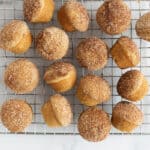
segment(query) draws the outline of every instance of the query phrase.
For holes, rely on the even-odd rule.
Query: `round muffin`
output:
[[[32,123],[33,114],[31,106],[28,105],[30,104],[27,104],[24,100],[12,99],[7,101],[2,105],[1,110],[1,120],[3,124],[9,131],[14,132],[20,132],[24,131],[25,128],[30,125],[31,121]]]
[[[79,99],[81,103],[86,105],[89,106],[93,106],[109,100],[111,95],[111,92],[110,87],[107,81],[100,77],[95,75],[87,75],[83,77],[80,80],[79,84],[77,88],[76,95],[78,99]]]
[[[76,57],[78,61],[81,66],[93,71],[96,70],[101,69],[107,64],[108,56],[108,50],[107,46],[104,41],[103,41],[100,39],[96,37],[92,37],[90,38],[89,38],[82,40],[79,44],[76,49]]]
[[[68,1],[62,6],[58,12],[58,20],[64,29],[65,30],[69,32],[71,32],[76,30],[82,32],[86,31],[88,29],[89,21],[89,17],[88,13],[86,9],[81,3],[74,0],[70,0]]]
[[[5,84],[12,90],[16,93],[19,94],[29,93],[30,92],[34,90],[38,84],[39,80],[39,73],[37,67],[30,61],[26,59],[19,59],[13,62],[8,65],[5,71],[4,78]]]
[[[117,103],[115,107],[113,108],[112,117],[111,121],[114,127],[121,131],[126,132],[131,132],[140,125],[142,124],[143,118],[143,114],[141,110],[135,105],[129,102],[125,101],[120,101],[122,102]]]
[[[97,108],[98,107],[90,107],[81,113],[78,119],[78,126],[79,134],[85,139],[89,141],[96,142],[104,140],[109,134],[111,127],[111,122],[110,122],[108,114],[102,110]]]
[[[97,22],[101,29],[108,34],[112,35],[119,34],[125,31],[129,27],[131,20],[131,11],[124,1],[122,0],[106,0],[100,7],[97,12],[96,17]]]
[[[72,121],[73,115],[72,110],[70,104],[66,98],[65,97],[58,94],[54,94],[56,95],[51,96],[47,102],[43,105],[41,111],[44,119],[47,125],[51,127],[57,127],[68,126]]]
[[[46,71],[44,75],[44,79],[46,83],[52,87],[55,91],[60,92],[64,92],[69,90],[72,89],[75,83],[77,77],[77,73],[75,68],[71,63],[65,62],[56,62],[51,65],[50,66]]]
[[[24,6],[23,4],[24,10],[24,15],[25,19],[29,21],[30,22],[34,23],[43,22],[49,22],[51,19],[53,15],[55,5],[54,7],[54,1],[52,0],[24,0]]]
[[[148,82],[147,80],[141,72],[137,70],[130,70],[132,71],[128,71],[122,75],[118,82],[117,86],[117,90],[120,96],[131,101],[138,101],[142,99],[147,94],[149,89]]]
[[[137,47],[137,46],[133,40],[128,37],[122,37],[118,39],[116,43],[115,43],[111,49],[111,53],[112,57],[118,66],[119,68],[124,69],[129,67],[133,67],[137,65],[140,61],[140,56],[139,51]]]
[[[56,27],[49,27],[45,29],[38,34],[36,43],[36,47],[37,51],[41,54],[42,57],[48,60],[55,60],[60,59],[65,56],[69,47],[69,38],[67,34],[62,30]]]
[[[5,25],[4,26],[0,31],[0,48],[2,48],[2,49],[10,51],[17,54],[26,52],[29,48],[31,46],[32,40],[32,36],[29,29],[27,25],[24,21],[18,20],[12,20],[12,21],[8,23]]]
[[[149,25],[150,19],[150,12],[149,12],[145,14],[138,19],[140,20],[137,20],[135,30],[136,28],[136,32],[139,37],[145,40],[150,41],[150,23]]]

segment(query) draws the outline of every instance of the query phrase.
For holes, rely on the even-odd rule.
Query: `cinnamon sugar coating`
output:
[[[108,34],[112,35],[117,34],[119,34],[125,31],[129,27],[131,20],[131,11],[124,1],[122,0],[107,0],[109,1],[105,1],[100,7],[97,12],[96,17],[97,22],[101,29]]]
[[[89,21],[89,17],[88,13],[86,9],[81,3],[76,1],[77,0],[70,0],[68,1],[62,6],[58,12],[58,19],[60,23],[64,29],[64,30],[68,31],[72,32],[70,31],[75,31],[75,30],[83,32],[87,30],[88,29]]]
[[[27,25],[24,21],[18,20],[13,20],[11,21],[5,25],[4,26],[0,31],[0,48],[5,49],[3,50],[8,50],[14,53],[22,53],[26,52],[29,48],[32,42],[32,37],[29,29]]]
[[[103,41],[100,39],[96,37],[93,37],[89,38],[82,40],[79,44],[76,49],[76,57],[78,61],[81,66],[86,68],[90,70],[96,70],[101,69],[107,64],[108,58],[108,50],[107,46],[104,41]]]
[[[46,22],[50,21],[53,15],[54,9],[54,1],[52,0],[24,0],[23,9],[24,7],[24,17],[29,21],[35,23],[42,22]]]
[[[109,100],[111,95],[111,93],[109,85],[107,81],[100,77],[95,75],[87,75],[83,77],[82,77],[79,82],[76,93],[77,98],[79,99],[81,103],[86,105],[89,106],[93,106]]]
[[[147,80],[141,72],[137,70],[131,70],[129,71],[128,71],[121,76],[118,82],[117,86],[117,90],[119,94],[120,95],[124,98],[125,98],[132,101],[136,101],[140,100],[147,94],[149,89],[148,82]]]
[[[118,66],[118,67],[122,69],[130,67],[133,67],[137,65],[140,61],[140,57],[139,50],[137,46],[133,40],[128,37],[122,36],[124,37],[119,38],[116,43],[115,43],[111,49],[111,53],[112,57]]]
[[[56,62],[51,65],[50,66],[46,71],[44,75],[44,79],[46,82],[48,84],[55,90],[58,92],[64,92],[70,90],[74,85],[76,80],[77,74],[75,67],[70,63],[66,62]]]
[[[98,107],[90,107],[81,113],[79,118],[78,119],[78,129],[81,136],[85,139],[89,141],[96,142],[104,140],[109,134],[111,127],[111,122],[110,122],[108,114],[102,110],[97,108]]]
[[[149,12],[147,13],[146,13],[139,18],[139,20],[137,20],[135,30],[136,28],[136,32],[138,36],[141,36],[139,37],[145,40],[150,41],[150,23],[149,25],[150,19],[150,12]]]
[[[2,105],[1,112],[1,118],[2,122],[7,129],[12,132],[22,132],[32,121],[33,116],[32,109],[24,100],[12,99],[7,101]]]
[[[68,50],[69,44],[69,38],[67,34],[62,30],[56,27],[49,27],[45,29],[38,34],[36,44],[36,48],[39,53],[40,53],[43,58],[50,60],[55,60],[60,59],[65,56]]]
[[[122,102],[117,103],[113,109],[112,116],[112,117],[111,121],[114,126],[115,127],[119,130],[126,132],[131,132],[140,125],[142,124],[143,118],[143,114],[141,110],[135,105],[129,102],[125,101],[120,101]]]
[[[56,127],[67,126],[71,123],[73,116],[70,104],[67,99],[63,96],[60,95],[60,94],[56,94],[52,96],[51,96],[47,102],[43,105],[41,110],[42,112],[43,117],[47,125],[51,127]]]
[[[19,59],[9,64],[5,71],[4,80],[6,85],[12,90],[16,93],[21,94],[28,93],[35,89],[39,81],[39,73],[37,67],[31,62],[27,59]]]

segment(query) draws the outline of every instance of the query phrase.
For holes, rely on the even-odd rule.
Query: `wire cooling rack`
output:
[[[74,97],[75,89],[63,94],[69,99],[72,106],[74,117],[73,123],[69,126],[64,128],[50,128],[46,126],[41,115],[40,110],[43,103],[47,100],[49,96],[56,93],[48,87],[42,80],[44,72],[47,66],[53,63],[42,59],[36,52],[34,42],[27,53],[20,55],[16,55],[6,51],[0,49],[0,105],[6,100],[12,98],[16,98],[25,99],[32,106],[34,113],[34,119],[32,123],[22,134],[70,134],[75,135],[79,133],[76,126],[78,116],[86,107],[80,104],[80,102]],[[91,20],[90,21],[90,25],[88,31],[83,33],[76,32],[72,33],[68,33],[70,40],[70,46],[69,51],[67,55],[63,60],[68,60],[75,64],[77,68],[78,74],[78,80],[82,76],[88,72],[77,64],[74,55],[74,51],[79,41],[87,37],[96,36],[105,40],[107,44],[111,47],[118,38],[123,35],[131,37],[137,44],[140,50],[141,56],[141,63],[135,68],[142,71],[148,79],[150,84],[150,47],[150,43],[140,39],[136,34],[135,29],[135,24],[137,20],[141,15],[150,10],[150,0],[124,0],[129,6],[132,10],[132,22],[129,29],[125,32],[120,35],[114,36],[110,36],[100,31],[98,26],[96,22],[95,15],[98,8],[104,1],[102,0],[81,0],[84,6],[88,9]],[[27,58],[34,62],[38,67],[40,71],[41,80],[38,86],[32,93],[23,95],[16,95],[6,87],[3,81],[3,77],[4,71],[7,65],[18,58]],[[122,73],[126,72],[128,70],[120,70],[113,61],[110,56],[107,66],[102,70],[94,72],[96,74],[104,77],[108,81],[111,86],[112,90],[112,95],[111,100],[98,106],[104,110],[111,115],[113,106],[118,102],[122,100],[118,94],[116,90],[116,85],[118,80]],[[24,20],[23,13],[23,0],[0,0],[0,27],[11,20],[15,19],[19,19]],[[131,134],[138,134],[136,135],[150,134],[150,95],[148,95],[140,102],[136,103],[139,108],[143,111],[144,115],[144,123]],[[65,1],[55,0],[56,6],[54,16],[51,22],[46,24],[28,24],[31,30],[34,37],[44,28],[50,26],[56,26],[60,27],[57,21],[57,11],[64,2]],[[0,133],[3,134],[10,134],[10,133],[0,122]],[[112,127],[111,134],[123,134]]]

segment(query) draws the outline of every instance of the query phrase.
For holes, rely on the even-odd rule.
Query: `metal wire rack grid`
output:
[[[69,99],[72,106],[74,117],[73,122],[70,126],[63,128],[50,128],[46,126],[41,115],[40,110],[43,103],[47,100],[49,96],[56,93],[51,89],[43,82],[42,78],[46,67],[53,63],[42,59],[36,52],[34,42],[28,52],[20,55],[16,55],[6,51],[0,49],[0,105],[6,100],[12,98],[16,98],[25,99],[32,106],[34,114],[34,119],[31,125],[24,132],[19,134],[53,134],[55,135],[60,134],[67,135],[69,134],[74,135],[78,134],[77,125],[76,127],[78,116],[86,107],[80,104],[80,102],[74,97],[75,89],[63,94]],[[138,2],[138,0],[124,0],[128,4],[132,11],[132,22],[129,29],[125,32],[120,35],[112,36],[107,35],[100,30],[96,22],[95,15],[98,8],[105,0],[80,0],[83,4],[88,10],[91,19],[89,28],[87,32],[82,33],[76,32],[72,33],[68,33],[70,40],[70,47],[67,56],[62,60],[67,60],[75,64],[78,72],[78,80],[83,75],[88,73],[88,71],[80,67],[77,63],[74,56],[74,52],[76,47],[80,40],[92,36],[96,36],[103,39],[107,43],[110,48],[118,38],[123,35],[131,37],[137,44],[140,50],[141,58],[141,63],[135,68],[142,71],[150,82],[150,72],[148,69],[150,66],[150,53],[149,49],[150,47],[150,43],[140,39],[136,34],[135,29],[135,24],[137,20],[141,15],[150,10],[150,0],[142,0]],[[37,65],[40,70],[41,80],[37,88],[30,94],[18,95],[15,94],[6,87],[3,81],[3,74],[5,69],[8,64],[19,58],[28,58]],[[92,73],[102,76],[108,81],[111,86],[112,90],[112,95],[111,100],[98,106],[103,109],[111,115],[113,106],[122,99],[118,94],[116,90],[116,85],[118,80],[122,73],[126,72],[128,70],[120,70],[113,61],[110,55],[107,66],[103,69]],[[15,19],[19,19],[24,20],[23,13],[23,0],[0,0],[0,28],[5,24],[11,20]],[[136,103],[139,108],[143,111],[144,115],[144,123],[131,134],[138,134],[136,135],[150,134],[150,93],[140,102]],[[56,7],[55,11],[54,16],[51,22],[44,24],[34,24],[28,23],[34,38],[43,28],[50,26],[56,26],[60,27],[57,21],[57,11],[65,1],[55,0]],[[0,122],[0,134],[12,134],[3,126]],[[114,128],[113,127],[110,134],[124,134]]]

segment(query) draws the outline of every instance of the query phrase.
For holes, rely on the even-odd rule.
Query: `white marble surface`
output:
[[[45,136],[38,135],[40,136],[28,135],[0,135],[0,149],[3,150],[85,150],[134,150],[148,150],[150,146],[150,141],[149,143],[150,136],[110,136],[105,140],[101,142],[97,143],[91,143],[84,140],[79,136],[67,136],[69,135],[63,136],[57,136],[59,135],[54,136],[44,135]]]

